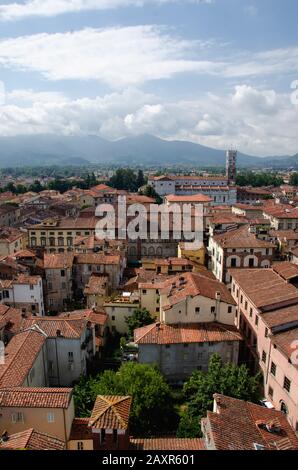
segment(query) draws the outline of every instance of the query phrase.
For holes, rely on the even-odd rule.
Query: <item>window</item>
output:
[[[166,347],[167,350],[168,348],[169,350],[170,346],[168,343],[165,347]]]
[[[106,437],[105,429],[101,429],[100,436],[100,440],[102,445],[105,441]]]
[[[258,326],[258,321],[259,319],[257,315],[255,317],[255,325]]]
[[[50,423],[54,423],[55,421],[55,417],[53,412],[48,412],[47,415],[47,422]]]
[[[243,295],[241,295],[240,300],[241,305],[243,302]]]
[[[77,445],[77,450],[81,451],[85,449],[84,448],[83,442],[78,442]]]
[[[68,358],[69,362],[73,362],[74,358],[74,356],[73,352],[68,352]]]
[[[115,316],[112,316],[112,321],[115,321]]]
[[[195,313],[200,313],[200,307],[196,307],[195,309]]]
[[[249,258],[249,267],[252,268],[254,267],[254,258]]]
[[[186,343],[184,344],[184,348],[188,348],[189,345]]]
[[[263,351],[262,354],[262,362],[266,363],[266,359],[267,355],[265,351]]]
[[[117,429],[113,429],[113,442],[116,443],[117,443],[118,439],[118,436]]]
[[[248,304],[246,300],[245,302],[245,310],[247,310],[248,306]]]
[[[273,389],[270,385],[268,389],[268,394],[270,398],[273,398]]]
[[[65,277],[65,270],[62,270],[60,271],[61,277]]]
[[[268,337],[268,328],[265,328],[265,337]]]
[[[228,313],[232,313],[232,306],[228,306]]]
[[[142,291],[142,294],[146,294],[147,292],[146,288],[145,290],[144,288]]]
[[[290,392],[291,386],[291,380],[287,377],[285,375],[284,380],[283,388],[288,392]]]
[[[235,258],[231,258],[231,267],[234,268],[237,266],[237,259]]]
[[[276,374],[276,364],[273,362],[271,362],[270,374],[271,373],[274,377]]]
[[[251,307],[250,309],[250,317],[252,317],[253,313],[253,309]]]
[[[12,413],[11,418],[12,423],[23,423],[24,421],[24,416],[22,412],[15,412],[17,413]]]
[[[211,313],[215,313],[215,308],[213,305],[211,308]]]

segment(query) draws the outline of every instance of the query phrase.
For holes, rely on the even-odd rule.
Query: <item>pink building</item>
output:
[[[264,395],[272,404],[276,410],[280,410],[286,413],[288,420],[294,429],[298,431],[298,356],[297,352],[298,342],[298,289],[272,269],[252,269],[244,270],[230,269],[230,274],[232,278],[232,294],[237,304],[235,322],[245,338],[240,356],[241,360],[249,366],[254,372],[260,368],[263,373],[264,383]]]

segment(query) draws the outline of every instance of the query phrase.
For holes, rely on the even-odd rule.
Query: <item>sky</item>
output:
[[[169,140],[187,140],[220,149],[236,147],[241,151],[253,155],[291,155],[298,152],[298,95],[298,38],[297,31],[298,3],[294,0],[21,0],[0,0],[0,136],[11,136],[27,134],[97,135],[110,140],[144,134],[151,134]]]

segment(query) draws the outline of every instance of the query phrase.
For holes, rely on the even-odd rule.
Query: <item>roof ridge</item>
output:
[[[158,322],[156,322],[151,325],[147,325],[142,328],[150,327],[152,328],[148,328],[144,334],[137,339],[137,341],[138,341],[142,339],[150,332],[155,328]]]

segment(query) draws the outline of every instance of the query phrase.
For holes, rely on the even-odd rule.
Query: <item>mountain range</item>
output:
[[[132,137],[128,137],[115,141],[109,141],[97,136],[62,136],[45,134],[44,135],[0,137],[0,167],[25,166],[68,165],[85,165],[92,164],[144,166],[168,166],[172,165],[210,167],[221,167],[225,165],[225,150],[218,150],[198,144],[186,141],[167,141],[151,135],[143,135]],[[298,154],[294,155],[265,157],[250,156],[239,152],[237,164],[241,167],[249,167],[264,168],[273,167],[277,168],[298,167]]]

